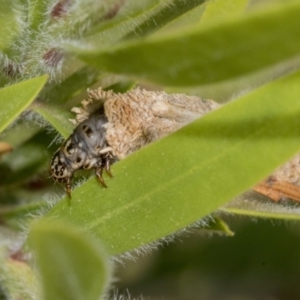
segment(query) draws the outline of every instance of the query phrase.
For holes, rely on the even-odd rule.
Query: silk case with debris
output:
[[[93,90],[88,90],[88,99],[82,101],[82,107],[76,107],[71,110],[76,113],[76,118],[70,121],[77,126],[83,122],[87,123],[94,113],[102,110],[108,122],[104,125],[105,129],[105,138],[113,156],[119,160],[136,151],[144,146],[165,136],[177,130],[187,124],[220,106],[218,103],[212,100],[204,100],[195,96],[190,96],[183,94],[170,94],[160,91],[148,91],[140,89],[135,89],[123,94],[111,91],[105,91],[100,88]],[[253,190],[275,201],[278,201],[286,198],[298,201],[300,201],[300,154],[299,154],[276,171],[265,180],[253,188]]]

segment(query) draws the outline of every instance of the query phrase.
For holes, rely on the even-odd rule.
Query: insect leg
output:
[[[111,161],[109,157],[106,157],[105,162],[105,169],[107,173],[110,177],[114,177],[113,176],[110,169],[111,163]]]
[[[69,198],[71,199],[71,178],[68,178],[66,182],[66,188],[65,189]]]
[[[96,168],[96,172],[95,173],[99,180],[99,181],[103,187],[107,188],[107,185],[106,185],[102,176],[103,171],[103,167],[101,166],[100,166]]]

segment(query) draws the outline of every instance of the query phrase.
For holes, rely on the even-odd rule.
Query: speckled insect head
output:
[[[106,131],[105,126],[108,122],[102,108],[95,112],[87,119],[79,124],[75,129],[72,134],[62,145],[56,152],[53,157],[50,164],[50,173],[54,180],[65,185],[67,194],[71,197],[71,183],[74,172],[80,169],[95,169],[95,173],[102,185],[106,187],[102,174],[104,169],[111,177],[110,166],[116,159],[112,153],[112,149],[108,144],[106,140]]]
[[[147,91],[138,89],[122,94],[117,94],[112,91],[104,91],[100,89],[88,91],[88,99],[81,102],[83,107],[71,109],[76,113],[76,120],[70,120],[77,126],[72,134],[55,153],[50,164],[50,173],[54,180],[65,185],[67,193],[71,196],[71,183],[74,172],[80,169],[94,169],[101,184],[106,186],[102,177],[103,169],[111,176],[110,165],[116,161],[124,158],[144,146],[170,133],[219,106],[216,102],[209,100],[203,100],[198,97],[179,94],[169,94],[162,92]]]

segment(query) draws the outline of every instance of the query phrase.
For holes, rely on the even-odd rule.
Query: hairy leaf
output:
[[[117,73],[129,75],[136,78],[171,86],[194,86],[227,80],[254,72],[299,55],[300,49],[298,38],[300,27],[298,20],[300,16],[300,3],[292,1],[278,6],[268,6],[264,9],[257,11],[246,16],[233,17],[219,22],[167,35],[162,35],[147,39],[111,47],[106,50],[94,48],[86,50],[73,47],[69,48],[87,63],[104,70]]]
[[[271,200],[265,196],[258,193],[254,191],[248,191],[235,199],[219,210],[224,212],[235,215],[255,217],[260,218],[285,220],[300,221],[300,210],[296,202],[291,201],[293,200],[288,201],[288,200],[276,202]]]
[[[160,30],[166,25],[170,23],[194,8],[200,6],[205,1],[201,0],[186,1],[184,0],[168,0],[166,1],[150,0],[145,1],[130,3],[130,1],[127,3],[128,7],[120,11],[115,18],[109,21],[102,23],[91,30],[89,40],[100,43],[96,44],[102,49],[105,44],[105,46],[113,44],[117,41],[140,37],[148,35],[156,31]]]
[[[18,83],[14,85],[0,89],[0,132],[16,118],[20,114],[28,107],[38,94],[46,82],[48,77],[49,76],[43,75],[45,76],[38,77]]]
[[[201,23],[208,22],[217,21],[221,19],[221,18],[225,18],[231,16],[235,15],[234,14],[238,15],[242,13],[245,9],[248,4],[249,0],[216,0],[208,2],[205,10],[201,19]]]
[[[33,107],[34,111],[38,113],[46,120],[65,138],[66,138],[70,135],[74,128],[74,126],[68,119],[73,118],[73,114],[70,111],[62,109],[62,108],[56,105],[52,105],[48,103],[44,103],[40,102],[41,103],[36,103]]]
[[[0,50],[4,52],[8,52],[9,45],[13,37],[16,35],[18,28],[16,20],[16,16],[14,12],[14,5],[13,1],[7,0],[1,0],[0,3],[0,26],[1,30],[0,37]]]
[[[38,222],[31,228],[30,237],[31,246],[35,252],[42,283],[45,300],[61,299],[62,300],[79,300],[83,299],[90,300],[95,300],[99,299],[107,285],[109,277],[109,270],[107,261],[103,252],[99,245],[74,229],[69,227],[62,223],[48,223]]]
[[[115,254],[130,250],[168,235],[194,222],[208,214],[260,181],[299,150],[300,116],[299,88],[300,72],[267,85],[207,115],[165,138],[144,148],[114,165],[112,170],[115,177],[106,181],[109,189],[102,189],[94,177],[73,191],[71,208],[64,199],[49,211],[48,217],[68,220],[93,234],[105,242],[111,253]]]

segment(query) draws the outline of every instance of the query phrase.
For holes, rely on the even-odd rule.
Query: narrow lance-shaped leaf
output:
[[[102,249],[95,242],[88,238],[82,233],[63,223],[53,222],[55,223],[37,222],[31,229],[29,240],[36,256],[37,264],[40,274],[44,296],[43,300],[51,300],[55,299],[66,300],[98,300],[103,293],[108,283],[109,277],[109,270],[108,263]]]
[[[66,102],[73,98],[76,95],[86,90],[87,86],[91,86],[95,84],[102,76],[103,78],[103,73],[90,67],[86,66],[78,70],[62,81],[59,85],[55,84],[51,86],[45,88],[41,95],[42,101],[44,105],[45,99],[53,105],[61,106],[66,104]]]
[[[234,15],[238,15],[242,13],[245,9],[247,6],[249,1],[247,0],[213,0],[215,1],[210,1],[208,2],[205,10],[201,19],[201,25],[202,25],[206,22],[218,21],[222,18],[227,18]]]
[[[23,111],[28,107],[38,94],[46,82],[48,77],[45,75],[43,76],[24,81],[8,87],[4,88],[0,90],[0,132],[16,118]]]
[[[46,2],[48,1],[38,0],[29,0],[28,3],[28,21],[30,25],[32,31],[37,31],[41,29],[39,28],[44,22],[48,14],[47,10],[49,9],[49,3]]]
[[[144,36],[161,29],[161,28],[175,20],[180,16],[193,9],[193,8],[201,6],[204,0],[187,1],[183,0],[168,0],[164,1],[152,0],[141,1],[139,2],[130,0],[125,4],[125,8],[120,10],[115,17],[108,21],[101,23],[90,30],[89,35],[93,42],[99,41],[99,47],[103,48],[104,45],[110,45],[118,41],[130,38],[135,38]]]
[[[199,228],[202,229],[206,230],[211,233],[211,232],[215,232],[219,234],[223,234],[229,236],[233,236],[234,234],[234,232],[230,230],[229,226],[228,225],[224,220],[217,216],[213,216],[207,220],[205,226]]]
[[[4,224],[10,228],[17,230],[23,231],[25,222],[32,218],[33,214],[35,216],[41,212],[42,210],[47,208],[47,202],[43,201],[39,202],[35,202],[27,204],[15,206],[10,206],[5,208],[1,208],[0,213],[0,217],[2,224]]]
[[[300,149],[300,104],[299,100],[300,86],[300,72],[267,85],[207,115],[165,138],[144,148],[114,165],[112,170],[115,177],[106,181],[109,189],[102,189],[94,177],[73,191],[71,208],[64,199],[49,211],[48,217],[65,219],[91,232],[94,236],[102,239],[109,248],[110,252],[114,254],[130,250],[170,234],[192,223],[216,209],[263,179]]]
[[[204,0],[189,1],[179,0],[174,0],[166,5],[164,4],[160,4],[161,8],[157,13],[152,15],[146,20],[141,24],[135,28],[134,32],[131,31],[129,34],[124,37],[124,39],[131,38],[138,36],[144,36],[158,30],[175,19],[186,13],[194,8],[199,6],[205,2]]]
[[[1,300],[10,299],[26,299],[30,300],[35,299],[41,299],[38,287],[38,280],[36,275],[32,269],[27,262],[17,259],[13,259],[9,257],[6,247],[2,244],[0,248],[0,282],[1,280],[0,298]],[[12,231],[8,231],[7,236],[4,235],[2,229],[1,234],[1,241],[7,239],[11,239]]]
[[[70,111],[62,110],[59,106],[53,105],[46,103],[35,103],[37,104],[33,106],[34,111],[35,111],[41,115],[45,119],[65,138],[66,138],[70,135],[74,128],[74,126],[68,119],[73,117],[73,116]]]
[[[17,33],[18,27],[15,14],[14,11],[14,5],[13,1],[7,0],[1,0],[0,3],[0,26],[1,30],[0,37],[0,50],[4,52],[7,52],[10,43],[15,34]]]
[[[300,221],[300,210],[297,204],[292,205],[292,199],[288,205],[287,201],[283,202],[276,202],[272,201],[266,197],[253,191],[250,191],[243,194],[232,201],[220,210],[234,215],[255,217],[257,218],[274,219],[285,220]]]
[[[14,148],[14,151],[2,159],[3,164],[0,164],[0,189],[3,188],[7,190],[10,189],[16,192],[16,186],[23,184],[30,179],[35,177],[38,172],[48,167],[49,153],[56,151],[57,146],[53,145],[49,145],[53,136],[47,134],[44,129],[38,132],[27,141],[18,147]]]
[[[192,86],[212,83],[226,80],[259,70],[299,55],[300,51],[300,44],[298,40],[300,28],[300,2],[290,2],[277,6],[268,6],[263,10],[257,11],[244,17],[241,16],[224,20],[220,23],[203,26],[182,32],[159,36],[144,40],[124,44],[104,50],[94,48],[85,50],[70,46],[71,50],[81,59],[91,65],[112,72],[129,75],[139,79],[148,80],[170,86]]]

